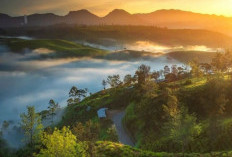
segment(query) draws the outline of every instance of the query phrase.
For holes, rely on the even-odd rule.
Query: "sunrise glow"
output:
[[[109,12],[116,8],[124,9],[131,13],[146,13],[161,9],[177,9],[207,14],[214,14],[228,16],[232,16],[231,5],[232,7],[232,0],[207,0],[203,1],[199,0],[150,0],[130,0],[126,1],[122,0],[114,0],[110,1],[106,0],[99,0],[96,4],[94,0],[82,1],[84,0],[65,0],[67,1],[59,0],[49,0],[51,1],[42,0],[38,1],[20,0],[11,1],[11,4],[8,0],[4,0],[0,2],[0,8],[1,12],[7,13],[13,15],[17,15],[30,14],[35,12],[40,13],[52,12],[61,15],[65,15],[71,10],[87,9],[95,14],[99,16],[105,16]]]

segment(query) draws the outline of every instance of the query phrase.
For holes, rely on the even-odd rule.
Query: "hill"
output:
[[[162,45],[171,47],[173,46],[175,47],[193,45],[202,45],[206,46],[210,48],[230,48],[232,41],[232,37],[219,33],[205,30],[183,29],[169,29],[161,28],[150,26],[79,26],[75,25],[59,24],[61,25],[56,25],[44,27],[29,27],[9,28],[5,28],[1,31],[2,35],[15,36],[27,36],[39,38],[60,39],[93,43],[101,45],[105,45],[114,46],[120,44],[132,44],[138,41],[146,41],[153,42],[158,45]]]
[[[70,41],[55,39],[54,40],[50,39],[39,39],[27,40],[12,38],[0,38],[0,42],[1,42],[9,47],[8,48],[13,52],[18,53],[23,53],[28,50],[28,49],[32,51],[34,50],[43,48],[48,49],[49,52],[52,52],[50,53],[44,53],[40,54],[41,57],[48,58],[56,58],[75,57],[90,57],[103,56],[107,54],[107,51],[102,50],[93,48],[91,47],[81,45]]]

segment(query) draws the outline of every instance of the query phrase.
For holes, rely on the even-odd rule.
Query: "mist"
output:
[[[127,74],[133,74],[140,64],[145,64],[151,66],[152,71],[162,69],[166,65],[176,65],[180,66],[183,64],[173,59],[169,59],[164,56],[160,56],[156,57],[151,60],[142,60],[144,59],[129,61],[123,61],[99,59],[85,58],[49,59],[44,59],[38,58],[41,53],[53,53],[53,51],[46,49],[26,50],[29,52],[21,54],[13,53],[4,45],[0,45],[0,87],[1,85],[0,94],[0,125],[1,127],[4,121],[11,122],[8,128],[2,128],[3,134],[3,138],[6,139],[10,147],[15,148],[20,148],[24,144],[22,141],[23,137],[23,133],[19,126],[21,113],[26,112],[26,107],[29,105],[34,105],[37,113],[48,108],[48,103],[51,98],[58,102],[62,109],[57,114],[55,118],[55,122],[59,122],[63,115],[65,106],[67,105],[66,101],[68,98],[68,93],[73,84],[79,88],[88,88],[89,92],[93,93],[103,89],[101,83],[108,75],[119,74],[122,78]],[[44,126],[49,126],[51,123],[49,116],[43,122]]]

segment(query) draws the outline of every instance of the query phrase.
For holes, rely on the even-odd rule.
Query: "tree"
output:
[[[175,74],[171,73],[165,75],[165,80],[169,82],[177,80],[177,76]]]
[[[125,76],[123,82],[124,80],[124,84],[127,85],[131,85],[133,83],[131,82],[135,82],[134,81],[133,77],[129,74]]]
[[[189,63],[189,64],[191,68],[191,73],[194,77],[198,77],[202,76],[202,72],[199,66],[199,64],[197,60],[198,59],[194,59],[194,60]]]
[[[111,87],[112,88],[118,87],[121,83],[122,85],[122,82],[120,80],[120,76],[118,75],[111,75],[113,76],[108,76],[107,78],[107,82]]]
[[[72,129],[73,134],[76,136],[78,141],[86,141],[86,143],[88,146],[88,151],[90,155],[90,156],[94,156],[94,151],[95,148],[94,143],[99,139],[100,129],[99,123],[95,123],[90,120],[86,122],[84,126],[82,123],[77,123]]]
[[[185,68],[181,67],[176,68],[178,69],[178,75],[180,75],[184,73],[184,69]]]
[[[9,127],[10,123],[8,121],[4,120],[2,124],[2,129],[7,129]]]
[[[177,65],[172,65],[171,70],[172,74],[176,75],[177,77],[178,73],[178,70]]]
[[[145,83],[146,80],[149,76],[150,70],[150,66],[147,66],[143,64],[140,66],[139,66],[135,74],[137,75],[138,81],[138,85],[140,85],[140,86]]]
[[[151,78],[152,78],[156,80],[157,81],[160,76],[160,72],[158,71],[154,71],[153,73],[152,71]]]
[[[171,70],[170,70],[169,66],[165,65],[167,66],[164,66],[164,68],[163,72],[164,76],[165,76],[170,73]]]
[[[212,59],[212,64],[211,62],[212,66],[214,66],[218,72],[222,72],[226,70],[227,69],[226,65],[226,61],[225,56],[221,53],[217,53],[215,57]]]
[[[221,73],[219,72],[229,72],[227,71],[231,68],[232,64],[232,51],[228,50],[224,53],[219,53],[219,51],[213,59],[212,60],[212,64],[211,62],[212,66],[217,70],[217,72]]]
[[[142,85],[141,89],[142,87],[142,92],[141,92],[143,96],[149,99],[151,99],[157,96],[157,92],[158,86],[156,82],[152,81],[147,81]]]
[[[197,119],[194,115],[189,115],[185,109],[182,109],[181,113],[178,116],[176,120],[172,122],[170,132],[170,138],[178,143],[180,143],[182,146],[182,152],[184,157],[185,149],[188,147],[189,143],[193,141],[195,137],[199,135],[201,131],[201,125],[196,123]]]
[[[103,79],[102,84],[105,91],[106,88],[107,82],[104,80]]]
[[[2,137],[1,132],[0,131],[0,156],[2,157],[6,156],[4,157],[10,157],[11,156],[10,153],[9,147],[7,143]]]
[[[206,74],[210,74],[208,73],[212,70],[212,66],[210,64],[206,63],[202,63],[201,66]]]
[[[176,97],[177,96],[172,95],[168,95],[168,98],[167,105],[163,105],[163,109],[166,114],[171,118],[176,119],[180,111],[179,110],[178,105],[178,101]],[[165,89],[167,90],[165,91],[169,93],[170,91],[169,89]]]
[[[184,107],[180,108],[178,104],[179,103],[177,98],[173,95],[169,95],[167,105],[163,105],[164,112],[165,112],[168,117],[168,121],[164,126],[165,129],[168,133],[168,138],[182,145],[182,152],[184,157],[185,149],[191,141],[193,141],[195,136],[199,135],[201,131],[201,127],[200,125],[196,123],[197,119],[194,115],[192,115],[188,114],[186,109]]]
[[[42,132],[42,129],[43,127],[41,123],[41,119],[39,115],[35,112],[34,106],[28,106],[27,109],[27,113],[24,113],[20,115],[21,119],[21,127],[24,131],[26,139],[30,145],[31,147],[38,141],[40,136]]]
[[[55,103],[55,102],[52,98],[49,102],[49,106],[48,107],[50,114],[52,117],[52,125],[53,123],[53,118],[55,114],[56,111],[59,107],[58,103]]]
[[[88,91],[88,89],[79,89],[75,86],[73,86],[70,90],[69,95],[70,99],[67,100],[69,101],[67,101],[69,105],[76,103],[79,103],[82,98],[85,98]]]
[[[100,125],[99,127],[98,123],[95,123],[90,120],[86,122],[84,126],[82,123],[77,123],[72,129],[73,134],[77,137],[78,140],[83,141],[96,141],[98,138],[99,133],[100,129],[99,131]]]
[[[118,142],[118,137],[115,125],[112,125],[111,127],[107,129],[107,134],[109,135],[109,139],[107,140],[114,142]]]
[[[77,139],[67,127],[63,127],[62,130],[59,130],[55,128],[54,132],[51,134],[44,133],[44,134],[41,139],[42,143],[44,146],[45,147],[41,149],[39,154],[36,155],[36,157],[83,157],[87,156],[86,149],[87,149],[85,143],[81,142],[78,142],[77,144]]]

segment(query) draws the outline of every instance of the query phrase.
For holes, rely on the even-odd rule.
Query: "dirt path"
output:
[[[134,146],[134,144],[131,138],[128,134],[123,125],[122,120],[125,115],[125,111],[117,111],[113,110],[115,111],[109,111],[109,117],[113,122],[115,124],[117,133],[119,138],[119,142],[121,142],[123,144],[127,145]]]

